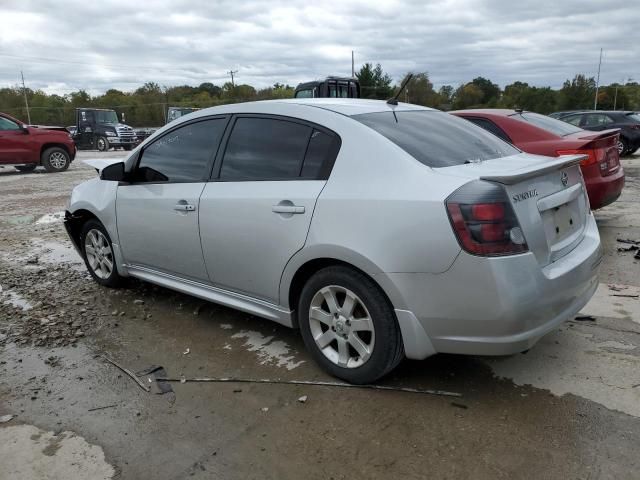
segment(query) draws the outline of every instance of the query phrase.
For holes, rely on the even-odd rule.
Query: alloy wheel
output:
[[[332,285],[320,289],[314,296],[309,307],[309,325],[314,341],[326,358],[336,365],[343,368],[356,368],[361,366],[369,360],[373,351],[375,343],[375,331],[373,322],[368,310],[360,298],[352,291],[343,287]]]
[[[63,153],[56,151],[52,153],[51,153],[49,157],[49,163],[53,168],[57,169],[61,169],[65,167],[67,163],[67,159]]]
[[[96,276],[101,279],[106,279],[110,277],[113,271],[114,263],[113,253],[108,240],[104,234],[99,229],[90,229],[86,236],[84,244],[85,252],[89,266]]]
[[[625,146],[623,142],[619,140],[618,139],[617,146],[619,156],[622,156],[623,155],[625,150]]]

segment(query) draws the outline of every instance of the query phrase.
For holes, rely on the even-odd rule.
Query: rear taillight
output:
[[[469,253],[482,256],[496,256],[516,254],[529,251],[522,231],[503,187],[496,184],[483,181],[475,181],[467,184],[455,191],[445,202],[448,214],[458,241],[463,249]]]
[[[566,150],[560,150],[556,152],[558,156],[563,155],[587,155],[588,158],[580,162],[581,167],[595,164],[598,164],[601,176],[611,175],[617,171],[619,167],[619,156],[616,147],[610,147],[608,148],[582,149]]]

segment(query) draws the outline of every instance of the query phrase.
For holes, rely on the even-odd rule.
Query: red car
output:
[[[67,130],[61,127],[43,127],[29,126],[6,114],[0,112],[0,165],[13,165],[20,171],[33,171],[38,165],[42,165],[48,172],[58,172],[66,170],[75,157],[76,151],[75,143]]]
[[[450,113],[468,120],[482,127],[506,141],[529,153],[550,156],[557,156],[569,154],[583,154],[589,157],[581,162],[581,168],[586,185],[591,207],[594,210],[605,206],[615,201],[620,195],[624,185],[624,172],[620,163],[617,145],[619,130],[615,129],[595,132],[584,130],[573,125],[536,113],[518,110],[486,109],[454,111]]]

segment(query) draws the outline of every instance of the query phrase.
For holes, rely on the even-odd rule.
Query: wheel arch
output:
[[[295,312],[298,300],[305,283],[314,273],[329,266],[340,265],[348,267],[358,271],[369,278],[384,294],[393,309],[404,307],[404,301],[399,292],[383,273],[377,265],[356,252],[345,249],[333,247],[329,248],[319,246],[301,251],[289,261],[281,278],[280,291],[280,304],[292,310],[292,324],[296,329],[299,323]]]
[[[80,235],[82,230],[82,227],[88,220],[93,219],[100,221],[96,215],[89,210],[81,208],[72,213],[68,211],[65,214],[65,224],[68,234],[77,250],[81,251]]]
[[[69,156],[70,163],[72,160],[72,152],[69,151],[68,146],[63,143],[49,142],[43,144],[40,149],[40,155],[39,164],[42,164],[42,157],[44,153],[47,149],[56,147],[59,148],[63,149]]]

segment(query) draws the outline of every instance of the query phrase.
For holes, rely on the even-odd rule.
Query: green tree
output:
[[[391,86],[392,80],[390,76],[384,72],[379,62],[375,67],[370,63],[365,63],[356,74],[356,76],[360,84],[362,98],[379,99],[386,99],[392,97],[393,89]]]
[[[427,72],[415,73],[406,86],[404,93],[399,96],[401,100],[405,99],[410,103],[432,107],[437,107],[440,102],[440,98],[433,88],[433,85],[430,80]],[[400,85],[405,82],[404,78]]]
[[[478,86],[472,83],[460,86],[455,92],[453,98],[453,109],[463,109],[482,106],[481,103],[484,93]]]
[[[500,98],[501,92],[500,87],[489,80],[483,77],[477,77],[470,82],[477,87],[482,91],[482,96],[479,103],[490,107],[495,106]]]
[[[558,107],[560,110],[583,109],[588,109],[593,108],[596,85],[595,79],[592,77],[587,78],[584,74],[578,74],[571,80],[566,80],[559,92],[558,97]]]

